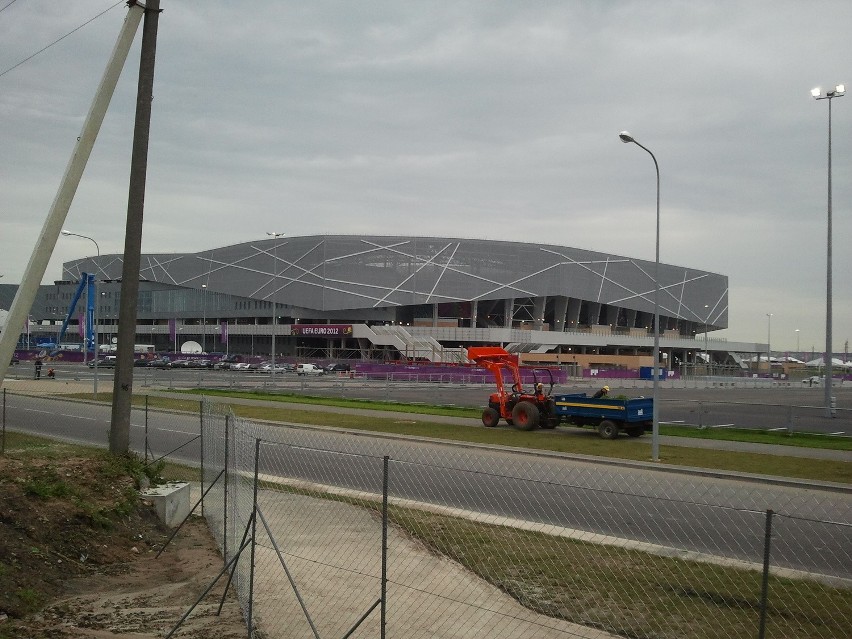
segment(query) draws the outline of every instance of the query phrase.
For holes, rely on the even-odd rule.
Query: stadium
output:
[[[276,355],[301,359],[351,359],[453,362],[464,361],[463,348],[469,345],[502,345],[526,363],[550,363],[568,366],[634,368],[652,365],[655,262],[577,248],[480,239],[357,235],[276,236],[195,253],[142,254],[136,341],[153,345],[156,351],[181,351],[186,343],[198,343],[203,351],[262,355],[271,353],[274,330]],[[660,345],[663,362],[669,369],[702,364],[737,365],[737,353],[759,353],[762,345],[710,339],[707,334],[728,327],[728,277],[682,266],[659,264]],[[97,280],[96,321],[99,344],[110,344],[117,329],[123,256],[114,254],[83,258],[63,264],[63,279],[41,289],[32,310],[31,331],[53,339],[67,314],[79,281],[91,272]],[[64,340],[80,339],[74,314]],[[0,302],[8,308],[14,288],[3,293]]]

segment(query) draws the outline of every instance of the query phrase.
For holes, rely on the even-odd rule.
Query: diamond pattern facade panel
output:
[[[143,280],[196,289],[205,284],[210,291],[327,312],[459,302],[531,298],[569,298],[648,313],[654,312],[654,262],[570,247],[486,240],[428,237],[336,235],[309,236],[271,238],[208,250],[200,253],[143,255],[140,275]],[[660,264],[660,314],[664,316],[709,324],[719,328],[727,327],[728,297],[727,277],[687,267]],[[95,270],[102,279],[121,278],[121,256],[105,255],[99,259]],[[93,266],[91,258],[65,264],[65,275],[74,278]]]

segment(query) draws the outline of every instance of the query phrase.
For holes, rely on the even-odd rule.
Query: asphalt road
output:
[[[852,436],[852,384],[835,388],[836,410],[830,419],[826,414],[823,388],[804,386],[800,383],[769,386],[765,382],[743,378],[735,383],[712,380],[685,380],[661,383],[659,390],[660,422],[710,428],[723,427],[788,430]],[[492,384],[450,384],[437,378],[430,382],[354,379],[344,376],[300,377],[292,373],[280,373],[273,378],[268,374],[207,370],[166,370],[135,368],[134,384],[138,387],[179,388],[208,387],[277,390],[325,396],[469,407],[483,407],[494,388]],[[608,381],[612,396],[651,396],[650,382],[639,380]],[[55,368],[60,379],[92,380],[93,371],[80,364],[58,364]],[[585,380],[553,388],[554,393],[594,392],[602,382]],[[113,369],[101,369],[98,374],[100,390],[111,390]],[[29,377],[33,372],[25,364],[9,368],[11,376]]]
[[[326,429],[261,427],[263,440],[282,442],[262,446],[261,473],[376,493],[381,491],[383,455],[391,456],[391,495],[443,506],[538,522],[759,564],[762,560],[765,517],[770,508],[775,514],[774,533],[783,541],[773,551],[773,565],[852,579],[852,556],[848,551],[849,530],[852,525],[852,494],[768,484],[744,480],[685,475],[654,467],[626,467],[556,456],[410,440],[341,433]],[[9,395],[4,413],[7,427],[104,446],[108,438],[110,407],[55,398]],[[137,410],[132,415],[131,448],[144,451],[146,427],[149,453],[198,464],[200,456],[199,415]]]
[[[828,417],[824,404],[824,388],[798,384],[768,386],[766,382],[743,378],[735,383],[712,380],[685,380],[661,383],[659,390],[660,422],[708,428],[725,427],[782,430],[852,436],[852,384],[835,388],[836,409],[833,417]],[[278,390],[324,396],[468,407],[483,407],[494,388],[492,384],[451,384],[437,378],[428,382],[373,380],[343,376],[300,377],[292,373],[277,374],[274,378],[267,374],[209,370],[152,369],[134,368],[134,385],[139,388],[217,388]],[[640,380],[608,381],[612,396],[651,396],[650,382]],[[92,380],[94,371],[80,364],[57,364],[55,368],[60,379]],[[585,380],[553,388],[554,393],[593,393],[602,383]],[[100,369],[98,373],[100,391],[111,391],[113,369]],[[31,377],[32,369],[25,364],[10,368],[10,376]]]

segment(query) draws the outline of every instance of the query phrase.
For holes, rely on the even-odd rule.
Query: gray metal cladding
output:
[[[654,312],[654,262],[577,248],[490,240],[429,237],[342,235],[314,235],[308,236],[269,238],[194,253],[142,255],[142,279],[197,289],[204,283],[212,291],[324,311],[389,307],[462,301],[562,296],[646,312]],[[685,267],[660,263],[660,311],[662,315],[727,327],[727,276]],[[101,277],[120,278],[121,256],[101,256],[97,267]],[[65,273],[73,277],[92,265],[90,259],[66,263]]]

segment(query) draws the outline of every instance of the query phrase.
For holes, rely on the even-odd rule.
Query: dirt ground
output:
[[[107,457],[93,459],[52,453],[46,457],[7,450],[0,458],[0,639],[141,638],[160,638],[169,633],[213,581],[222,567],[221,557],[203,519],[192,517],[159,558],[155,557],[172,532],[159,523],[152,505],[139,499],[134,480],[113,467]],[[173,636],[186,639],[247,637],[247,629],[236,600],[230,592],[220,615],[216,615],[225,582],[222,578]]]

